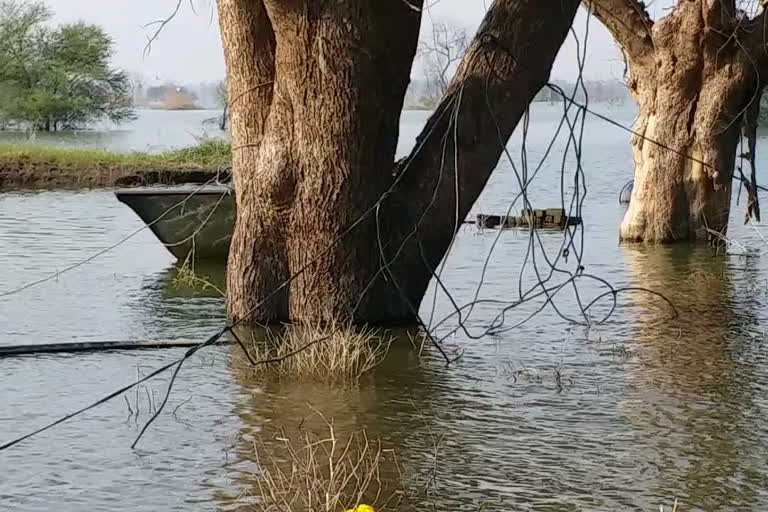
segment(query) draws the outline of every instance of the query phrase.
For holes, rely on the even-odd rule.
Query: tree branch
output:
[[[157,25],[157,27],[151,36],[147,36],[147,42],[144,49],[143,56],[146,57],[150,54],[152,45],[158,38],[160,34],[167,24],[171,22],[179,12],[183,0],[177,0],[177,4],[172,12],[168,17],[145,24],[143,28],[147,28],[154,25]]]
[[[750,177],[747,181],[743,174],[743,170],[739,167],[741,174],[740,179],[747,188],[748,198],[745,219],[745,224],[753,217],[760,223],[760,212],[759,199],[757,193],[758,188],[756,174],[756,148],[757,132],[759,120],[761,93],[757,99],[750,104],[744,114],[743,127],[742,126],[743,134],[746,138],[748,143],[748,152],[747,156],[750,166]]]
[[[653,22],[647,12],[644,3],[638,0],[586,0],[585,4],[610,32],[618,43],[624,50],[631,61],[641,59],[653,51],[652,31]]]
[[[570,29],[580,0],[561,0],[553,4],[539,0],[496,0],[488,12],[465,56],[451,85],[419,137],[411,155],[399,163],[395,172],[399,183],[382,216],[383,232],[388,233],[392,260],[399,258],[402,264],[393,264],[393,271],[404,279],[399,283],[409,297],[421,297],[432,275],[414,269],[407,266],[425,264],[433,270],[445,254],[454,235],[495,169],[511,134],[536,94],[547,82],[556,56]]]

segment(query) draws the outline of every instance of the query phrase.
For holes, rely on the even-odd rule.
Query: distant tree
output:
[[[172,89],[170,85],[162,85],[158,86],[151,86],[147,88],[146,92],[146,96],[149,101],[153,101],[158,102],[164,100],[169,90],[175,89],[175,85]]]
[[[445,23],[433,23],[431,27],[431,34],[419,43],[419,53],[423,64],[427,87],[427,92],[421,99],[422,106],[435,107],[440,99],[447,90],[456,68],[466,52],[469,42],[469,37],[465,28],[455,26]]]
[[[223,132],[226,128],[229,111],[228,113],[228,109],[229,105],[227,84],[226,80],[221,80],[223,81],[218,82],[216,89],[216,95],[218,104],[223,110],[222,114],[219,121],[219,127]]]
[[[133,98],[134,104],[143,100],[143,97],[145,93],[145,87],[146,79],[141,73],[135,72],[133,73],[129,73],[128,75],[130,87],[130,91]]]
[[[768,95],[763,94],[760,101],[759,125],[762,129],[768,127]]]
[[[0,0],[0,108],[0,118],[5,123],[28,124],[38,129],[49,131],[80,126],[93,121],[104,119],[119,122],[136,118],[132,105],[131,83],[127,74],[110,68],[109,63],[113,50],[113,42],[101,27],[81,22],[51,28],[45,24],[51,19],[52,13],[43,3],[35,1]]]

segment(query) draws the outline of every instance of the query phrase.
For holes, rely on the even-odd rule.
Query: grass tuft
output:
[[[353,432],[345,442],[338,438],[332,421],[326,421],[327,431],[322,437],[305,431],[298,442],[292,441],[284,434],[276,440],[282,443],[275,454],[265,459],[260,452],[268,452],[263,444],[256,449],[260,472],[254,476],[259,495],[256,510],[290,512],[295,511],[342,512],[346,510],[367,510],[362,505],[369,505],[377,512],[400,509],[407,493],[403,487],[397,460],[393,451],[383,450],[379,441],[370,441],[365,430]]]
[[[322,327],[314,326],[286,326],[280,329],[266,329],[263,334],[258,336],[252,335],[249,351],[252,360],[262,362],[254,367],[254,371],[261,373],[269,373],[283,377],[308,378],[330,381],[353,380],[370,371],[381,363],[386,356],[393,340],[389,336],[374,329],[333,323]]]
[[[231,162],[231,142],[221,139],[202,139],[197,145],[169,151],[160,155],[164,161],[170,164],[188,164],[193,163],[198,166],[208,169],[229,166]]]

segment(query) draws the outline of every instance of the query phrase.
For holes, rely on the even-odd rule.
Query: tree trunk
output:
[[[631,73],[628,84],[639,104],[639,114],[632,140],[635,168],[635,180],[631,200],[620,230],[621,240],[637,242],[672,242],[690,240],[710,240],[727,231],[736,152],[742,127],[747,113],[757,114],[762,86],[758,77],[755,58],[745,49],[762,29],[743,19],[739,23],[726,2],[703,0],[678,3],[672,13],[653,24],[641,4],[630,0],[594,0],[591,6],[624,48]]]
[[[579,0],[562,0],[555,9],[536,0],[498,0],[490,10],[451,87],[424,130],[411,157],[395,165],[400,115],[416,49],[421,17],[421,2],[369,0],[326,2],[264,0],[259,30],[245,25],[246,16],[231,16],[235,5],[254,5],[253,0],[220,0],[221,19],[229,76],[233,139],[233,168],[237,185],[238,218],[230,252],[228,275],[229,311],[233,319],[263,323],[288,321],[301,322],[349,319],[359,323],[412,325],[433,269],[444,255],[454,234],[489,177],[512,130],[539,89],[545,84],[552,64],[572,22]],[[262,122],[265,102],[237,102],[238,91],[257,85],[265,77],[249,77],[237,85],[237,70],[255,59],[248,52],[265,32],[273,33],[276,47],[268,115]],[[243,121],[244,111],[251,111],[251,120]]]
[[[633,136],[632,142],[635,166],[635,179],[630,204],[621,225],[620,236],[625,241],[670,242],[712,238],[712,231],[724,234],[727,228],[731,203],[731,185],[740,126],[737,109],[731,111],[730,117],[721,110],[699,111],[706,103],[720,103],[728,92],[723,90],[722,83],[708,78],[709,84],[691,84],[692,96],[668,95],[662,91],[665,85],[658,85],[653,93],[655,101],[649,98],[640,98],[640,114],[636,130],[641,136]],[[732,120],[734,125],[723,130]]]

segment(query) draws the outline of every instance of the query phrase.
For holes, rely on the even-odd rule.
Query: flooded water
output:
[[[324,429],[313,409],[335,419],[339,431],[364,428],[386,448],[394,448],[408,475],[436,479],[436,510],[476,510],[484,501],[507,510],[656,510],[680,500],[680,510],[765,510],[768,506],[768,350],[765,339],[768,311],[768,257],[758,230],[768,237],[766,226],[742,226],[743,205],[734,207],[729,235],[751,251],[748,257],[736,246],[728,256],[715,256],[707,247],[619,247],[616,230],[624,210],[617,202],[619,189],[631,176],[631,154],[626,133],[593,118],[586,128],[583,162],[589,192],[585,204],[584,271],[631,290],[618,295],[616,313],[605,323],[590,329],[567,322],[550,306],[521,327],[475,340],[504,306],[485,301],[465,321],[470,334],[459,331],[444,342],[449,351],[462,350],[464,356],[448,368],[429,349],[421,360],[404,344],[396,346],[387,361],[356,387],[256,378],[236,363],[235,347],[213,347],[199,353],[182,369],[167,408],[134,451],[129,447],[166,389],[167,375],[0,454],[0,510],[87,511],[246,510],[256,495],[254,440],[274,443],[280,429]],[[225,302],[213,292],[177,287],[173,257],[146,231],[95,260],[18,294],[0,298],[0,345],[113,340],[202,340],[224,325]],[[0,194],[0,293],[55,272],[120,240],[143,224],[108,191]],[[182,355],[175,350],[0,359],[0,442],[13,438],[89,403]],[[528,241],[525,234],[511,231],[484,233],[462,228],[443,274],[443,282],[459,305],[473,300],[488,253],[492,252],[479,299],[515,300]],[[510,165],[503,161],[476,207],[476,211],[503,213],[519,189]],[[563,137],[530,189],[537,208],[558,205]],[[559,119],[557,107],[536,105],[527,144],[531,162],[542,156]],[[454,309],[443,293],[422,303],[422,315],[435,323]],[[408,147],[427,114],[404,113],[402,152]],[[561,315],[580,319],[574,292],[569,287],[554,300]],[[505,325],[513,325],[544,304],[543,298],[505,316]],[[583,304],[607,288],[585,278],[578,283]],[[563,234],[546,233],[542,243],[556,253]],[[663,292],[680,314],[673,320],[670,306],[639,287]],[[633,120],[631,109],[609,112],[627,125]],[[593,309],[597,319],[611,307],[608,299]],[[533,268],[527,265],[523,284],[533,281]],[[213,280],[219,278],[223,269],[204,269]],[[437,330],[443,335],[456,326],[448,322]],[[767,140],[761,140],[758,154],[768,154]],[[518,159],[519,139],[509,146]],[[539,269],[548,269],[538,254]]]
[[[170,111],[162,110],[138,110],[136,120],[117,125],[105,121],[87,130],[70,131],[53,133],[38,132],[34,134],[10,131],[0,131],[0,142],[9,142],[109,150],[119,152],[141,151],[146,152],[160,152],[179,147],[193,145],[202,138],[211,137],[222,137],[227,135],[219,129],[217,123],[222,111],[212,110]]]

